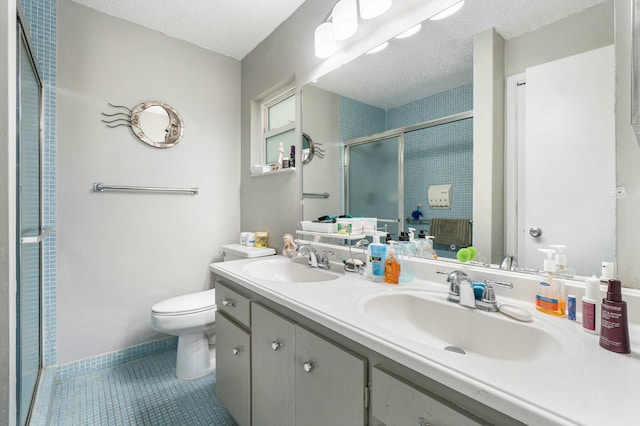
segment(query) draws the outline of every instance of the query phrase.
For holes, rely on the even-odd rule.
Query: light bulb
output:
[[[428,19],[433,20],[439,20],[444,19],[454,14],[460,10],[463,6],[464,4],[464,0],[462,0],[437,14]]]
[[[317,27],[314,34],[315,42],[315,53],[317,57],[322,58],[326,58],[332,55],[336,52],[337,48],[336,41],[334,37],[333,24],[330,22],[325,22]]]
[[[392,0],[359,0],[359,5],[360,15],[362,19],[372,19],[385,13],[392,5]]]
[[[357,31],[358,25],[358,17],[356,0],[340,0],[334,7],[332,13],[332,18],[334,37],[337,40],[345,40],[351,37]]]

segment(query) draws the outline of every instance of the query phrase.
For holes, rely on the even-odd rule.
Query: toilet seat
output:
[[[215,298],[215,289],[211,289],[205,291],[183,295],[171,298],[158,303],[152,306],[152,315],[165,316],[177,316],[198,313],[216,309]]]

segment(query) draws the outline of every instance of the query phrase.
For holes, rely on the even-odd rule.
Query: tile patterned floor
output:
[[[56,382],[51,393],[51,400],[46,404],[49,408],[46,416],[38,416],[35,425],[148,425],[152,426],[171,425],[187,426],[192,425],[234,426],[234,422],[215,396],[215,372],[195,381],[180,381],[174,376],[176,355],[175,349],[164,353],[102,371],[93,372],[85,375]]]

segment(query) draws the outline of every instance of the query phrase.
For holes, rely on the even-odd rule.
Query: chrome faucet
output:
[[[448,275],[447,280],[450,285],[447,300],[471,308],[476,308],[480,310],[491,312],[498,312],[499,310],[493,285],[496,285],[513,289],[513,284],[509,282],[490,280],[484,280],[485,287],[480,300],[476,300],[472,281],[464,271],[455,270],[449,273],[441,271],[435,271],[439,274]]]
[[[299,253],[304,256],[308,255],[309,259],[308,263],[311,267],[325,269],[330,269],[330,262],[328,256],[334,254],[329,251],[323,251],[321,257],[315,249],[310,245],[304,245],[299,248]]]
[[[503,259],[500,265],[500,269],[505,270],[515,270],[517,267],[517,260],[515,256],[507,254]]]
[[[456,270],[449,273],[441,271],[435,271],[439,274],[447,275],[447,282],[450,284],[449,289],[449,293],[447,299],[448,301],[456,303],[460,303],[460,282],[463,277],[468,279],[468,275],[464,271]]]

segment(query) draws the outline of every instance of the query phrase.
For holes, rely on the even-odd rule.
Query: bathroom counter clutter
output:
[[[571,425],[637,424],[639,418],[636,408],[640,370],[640,292],[624,290],[623,295],[629,306],[630,320],[631,354],[618,354],[599,347],[599,336],[583,332],[581,323],[537,312],[534,305],[535,277],[434,261],[420,261],[413,281],[396,285],[374,282],[356,273],[343,273],[341,264],[336,263],[325,278],[287,280],[277,276],[278,268],[292,261],[282,255],[265,259],[251,259],[211,264],[210,269],[214,274],[298,314],[467,397],[528,425]],[[464,268],[475,280],[500,279],[513,282],[514,290],[496,288],[498,303],[523,308],[532,313],[532,322],[522,322],[502,314],[475,310],[446,301],[448,290],[445,276],[436,274],[437,270],[450,271]],[[261,271],[273,271],[273,275],[252,273],[258,264]]]

